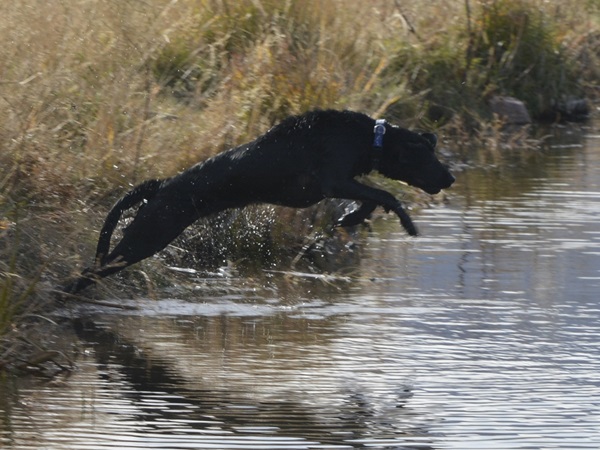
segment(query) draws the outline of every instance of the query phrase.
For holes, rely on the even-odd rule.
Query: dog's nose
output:
[[[448,171],[447,178],[447,183],[445,187],[446,188],[451,186],[456,180],[454,176],[450,173]]]

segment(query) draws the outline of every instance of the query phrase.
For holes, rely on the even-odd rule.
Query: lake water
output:
[[[290,273],[265,273],[252,279],[229,276],[196,279],[197,290],[184,298],[130,301],[143,311],[102,310],[77,325],[71,341],[79,350],[74,373],[46,384],[32,379],[18,383],[0,404],[0,442],[5,449],[34,449],[336,449],[359,448],[396,449],[596,449],[600,447],[600,132],[597,123],[581,133],[560,132],[543,152],[459,172],[445,203],[413,213],[422,235],[415,239],[406,237],[393,217],[378,221],[362,245],[360,264],[340,277]]]

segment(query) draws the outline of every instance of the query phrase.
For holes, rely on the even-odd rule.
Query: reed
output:
[[[566,96],[598,96],[600,4],[592,0],[565,5],[560,0],[451,0],[432,2],[313,0],[150,0],[143,2],[115,0],[76,0],[69,2],[18,1],[0,3],[0,229],[1,315],[8,324],[31,296],[40,296],[60,278],[82,267],[92,253],[98,229],[110,204],[131,186],[145,178],[169,176],[214,153],[257,136],[285,116],[318,107],[349,108],[387,117],[400,124],[474,137],[489,126],[486,100],[495,93],[520,96],[538,116]],[[284,229],[287,222],[302,223],[307,231],[313,226],[314,211],[300,212],[269,208],[262,230],[250,237],[243,234],[247,221],[234,226],[245,237],[232,245],[234,257],[248,252],[266,256],[271,236],[283,239],[283,245],[293,245]],[[248,240],[264,243],[253,247]]]

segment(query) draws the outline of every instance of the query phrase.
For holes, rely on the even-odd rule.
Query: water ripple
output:
[[[126,301],[138,311],[89,310],[90,320],[77,324],[73,343],[81,348],[76,371],[68,378],[46,385],[20,385],[17,401],[1,403],[0,444],[9,449],[104,449],[113,448],[210,449],[466,449],[600,448],[600,307],[597,300],[600,287],[600,148],[557,147],[543,162],[516,176],[464,173],[449,204],[415,213],[422,235],[417,239],[407,238],[394,220],[380,221],[363,246],[361,264],[348,276],[319,276],[287,271],[267,273],[265,287],[249,288],[241,278],[196,279],[200,287],[195,298]]]

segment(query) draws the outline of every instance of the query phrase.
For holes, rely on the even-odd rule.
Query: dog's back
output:
[[[328,110],[310,112],[303,115],[289,117],[255,140],[224,152],[183,172],[178,180],[171,181],[184,187],[190,183],[194,185],[197,201],[207,197],[226,203],[232,207],[241,207],[251,203],[268,203],[299,207],[309,206],[323,199],[323,186],[328,179],[346,173],[351,178],[357,174],[367,173],[370,169],[368,158],[360,158],[359,149],[370,146],[370,135],[373,121],[366,115],[354,112]]]

